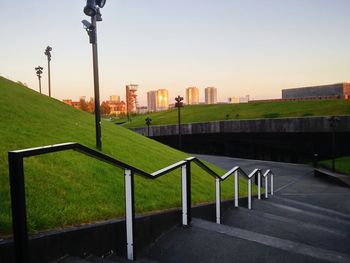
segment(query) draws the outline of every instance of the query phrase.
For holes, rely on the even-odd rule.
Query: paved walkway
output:
[[[314,177],[312,167],[308,165],[275,162],[255,160],[243,159],[219,156],[201,155],[194,155],[200,159],[208,161],[226,170],[230,169],[237,165],[241,167],[246,171],[249,172],[256,168],[260,168],[264,171],[267,169],[271,169],[276,176],[275,181],[275,189],[276,195],[284,196],[297,201],[307,202],[311,205],[315,205],[345,213],[350,214],[350,188],[332,183],[321,178]]]

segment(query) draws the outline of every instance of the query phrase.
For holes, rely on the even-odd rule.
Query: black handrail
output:
[[[221,180],[222,181],[226,180],[231,175],[235,172],[238,171],[243,175],[247,177],[248,179],[252,177],[259,171],[261,171],[260,169],[256,169],[252,171],[249,175],[246,174],[244,170],[241,169],[241,167],[237,166],[234,167],[223,175],[221,176],[214,171],[210,168],[204,163],[202,161],[195,157],[190,157],[186,159],[186,160],[190,162],[194,162],[195,163],[209,174],[215,178],[217,178]]]
[[[40,147],[11,151],[8,154],[11,195],[12,220],[15,255],[16,262],[27,262],[29,257],[28,248],[28,237],[26,213],[25,190],[24,175],[23,158],[68,150],[74,150],[119,168],[125,169],[125,185],[126,201],[126,206],[127,232],[131,227],[130,241],[133,242],[133,230],[134,210],[133,175],[136,174],[148,179],[155,179],[176,169],[182,167],[183,217],[183,224],[186,225],[191,221],[191,179],[190,173],[192,161],[216,179],[217,187],[217,216],[220,215],[220,182],[225,180],[231,175],[236,172],[245,175],[250,182],[250,178],[262,171],[260,169],[256,169],[248,175],[237,165],[222,176],[219,175],[196,157],[191,157],[168,166],[152,173],[149,173],[114,158],[108,155],[75,142],[58,144]],[[131,249],[131,254],[130,258],[133,259],[133,244],[128,244]],[[267,172],[272,173],[269,169]]]

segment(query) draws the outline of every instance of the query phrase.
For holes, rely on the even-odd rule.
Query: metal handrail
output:
[[[182,183],[182,224],[185,226],[189,225],[191,218],[191,163],[193,162],[216,179],[216,222],[220,225],[221,217],[221,187],[220,183],[225,180],[233,174],[235,175],[235,206],[238,207],[238,176],[243,175],[248,178],[248,208],[251,209],[251,181],[252,177],[258,175],[258,181],[260,182],[261,170],[256,168],[248,175],[237,165],[222,176],[219,175],[196,157],[191,157],[168,166],[152,173],[149,173],[118,160],[108,155],[75,142],[66,143],[12,151],[8,152],[10,182],[11,190],[11,199],[13,234],[14,241],[15,257],[15,262],[27,262],[29,254],[28,251],[28,236],[26,214],[25,189],[24,176],[23,158],[68,150],[74,150],[119,168],[124,169],[125,199],[126,207],[125,207],[127,250],[127,256],[130,261],[134,259],[133,243],[134,239],[134,234],[133,230],[135,216],[134,201],[134,173],[148,179],[155,179],[172,171],[181,167]],[[273,176],[272,172],[269,170],[264,173],[266,187],[266,179],[269,174]],[[271,179],[271,194],[273,194],[273,179]],[[258,197],[260,200],[260,183],[258,188]]]

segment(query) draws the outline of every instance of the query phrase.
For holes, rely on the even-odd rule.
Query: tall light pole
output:
[[[39,82],[39,90],[40,94],[42,93],[41,86],[41,75],[43,72],[43,67],[39,66],[35,68],[36,72]]]
[[[330,126],[330,127],[332,131],[332,171],[335,172],[335,162],[336,148],[335,133],[337,126],[337,125],[340,120],[338,117],[334,116],[330,117],[328,119]]]
[[[47,46],[44,53],[47,57],[48,61],[48,85],[49,97],[51,97],[51,80],[50,67],[51,55],[52,47],[48,46]]]
[[[84,8],[84,12],[86,15],[91,17],[91,23],[84,19],[82,22],[86,31],[87,31],[89,38],[90,44],[92,44],[93,64],[94,86],[95,115],[96,140],[96,148],[100,150],[102,149],[101,134],[101,125],[100,106],[99,83],[98,59],[97,38],[97,29],[96,22],[102,21],[102,17],[100,12],[100,8],[103,8],[107,0],[87,0]]]
[[[149,138],[150,131],[150,127],[152,120],[150,117],[147,117],[145,120],[145,122],[147,126],[147,135]]]
[[[180,150],[182,149],[182,145],[181,130],[181,115],[180,108],[183,107],[183,97],[179,96],[178,95],[175,99],[176,103],[175,102],[175,107],[179,108],[178,109],[178,146]]]

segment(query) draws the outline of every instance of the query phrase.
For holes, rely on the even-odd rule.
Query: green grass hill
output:
[[[268,118],[291,117],[321,116],[338,115],[350,115],[350,100],[310,100],[308,101],[296,101],[274,102],[263,102],[236,104],[195,105],[187,106],[185,105],[181,110],[181,118],[183,123],[203,122],[223,120],[251,119]],[[132,117],[132,121],[124,124],[123,126],[130,128],[146,126],[145,121],[146,116],[150,116],[152,119],[152,125],[160,125],[173,124],[177,123],[177,109],[170,110]]]
[[[92,159],[74,151],[67,151],[24,159],[28,221],[29,230],[32,232],[72,225],[82,224],[117,217],[122,217],[124,213],[123,171],[119,169]],[[11,218],[8,167],[7,155],[8,151],[32,147],[68,142],[78,142],[90,147],[94,147],[95,141],[94,116],[90,114],[77,110],[55,99],[49,98],[21,85],[0,77],[0,139],[0,235],[11,235]],[[102,121],[102,136],[103,152],[146,171],[152,172],[190,156],[107,121]],[[176,170],[164,177],[152,181],[135,176],[135,197],[136,213],[141,213],[181,206],[181,182],[180,171]],[[214,179],[198,168],[194,167],[192,183],[193,203],[201,203],[215,200]],[[233,196],[232,189],[233,181],[229,180],[222,185],[222,198],[229,198]],[[246,185],[242,185],[241,190],[245,194]],[[224,172],[219,169],[213,166],[217,171]]]

